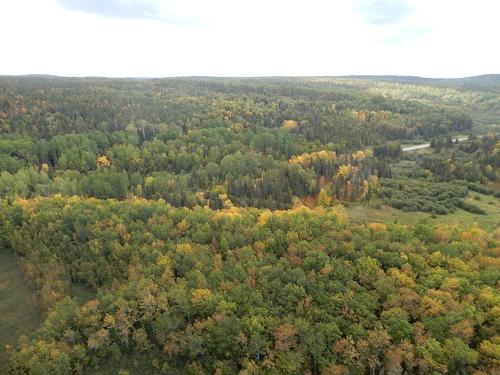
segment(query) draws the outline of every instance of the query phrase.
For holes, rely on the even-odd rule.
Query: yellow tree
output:
[[[326,192],[325,189],[321,189],[318,195],[317,200],[317,204],[324,207],[330,206],[331,202],[331,199]]]
[[[350,174],[352,170],[352,166],[350,165],[341,165],[338,170],[337,172],[337,176],[345,181],[348,179]]]
[[[291,130],[296,128],[297,126],[297,121],[293,120],[286,120],[283,122],[282,129]]]
[[[103,168],[110,167],[110,162],[106,156],[104,155],[97,158],[97,164],[98,166]]]

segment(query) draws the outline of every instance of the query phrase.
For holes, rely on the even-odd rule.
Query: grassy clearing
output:
[[[473,193],[465,200],[483,209],[488,214],[484,215],[473,214],[464,210],[458,209],[453,213],[446,215],[439,215],[435,217],[428,213],[420,212],[408,212],[383,205],[379,208],[374,208],[361,205],[350,205],[346,207],[349,219],[351,223],[374,222],[397,222],[403,224],[414,224],[422,221],[426,221],[431,224],[440,224],[438,223],[469,225],[476,224],[481,228],[487,230],[492,230],[500,226],[500,199],[494,197],[476,193]],[[481,200],[474,199],[477,195]]]
[[[0,252],[0,373],[4,373],[4,366],[6,359],[5,346],[15,344],[19,336],[32,334],[42,321],[42,313],[37,307],[35,303],[36,299],[36,292],[30,288],[23,276],[22,272],[18,264],[16,256],[9,252],[2,250]]]
[[[16,256],[8,251],[0,250],[0,375],[6,372],[5,366],[6,362],[7,354],[5,350],[5,345],[15,345],[21,335],[28,335],[33,334],[43,320],[43,312],[36,306],[37,296],[36,290],[32,289],[24,278]],[[71,296],[77,299],[78,303],[84,303],[91,299],[95,298],[95,291],[86,286],[78,284],[72,284],[70,292]]]

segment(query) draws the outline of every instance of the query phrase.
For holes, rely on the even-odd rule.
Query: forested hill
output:
[[[482,75],[460,78],[430,78],[415,76],[380,75],[354,75],[339,77],[337,78],[343,78],[357,80],[370,80],[376,82],[388,82],[406,84],[411,84],[433,86],[447,86],[456,88],[471,89],[500,89],[500,74],[486,74]]]
[[[44,317],[37,330],[0,353],[11,375],[256,374],[360,375],[365,374],[493,374],[499,367],[500,193],[499,188],[500,136],[496,131],[499,122],[500,96],[497,91],[470,85],[466,88],[432,81],[403,83],[381,77],[222,78],[196,77],[154,79],[27,77],[0,77],[0,249],[8,259],[17,259],[29,285],[36,291],[35,305]],[[0,307],[9,318],[10,330],[0,330],[0,342],[14,342],[1,335],[26,331],[12,326],[17,311],[23,308],[3,283],[0,290],[10,296]],[[424,143],[427,149],[405,153],[401,147]]]

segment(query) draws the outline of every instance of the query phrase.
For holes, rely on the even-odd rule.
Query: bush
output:
[[[463,201],[462,200],[459,204],[459,207],[466,211],[470,212],[474,214],[486,215],[486,211],[470,203]]]

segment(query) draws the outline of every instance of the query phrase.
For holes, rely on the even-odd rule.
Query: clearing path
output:
[[[422,144],[404,147],[402,147],[402,151],[405,152],[415,151],[428,148],[430,147],[430,143],[424,143]],[[464,137],[466,138],[457,138],[458,142],[462,142],[468,139],[468,138]]]

